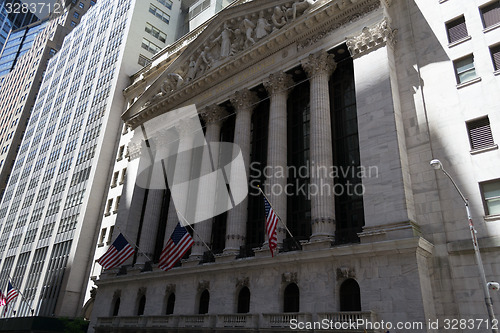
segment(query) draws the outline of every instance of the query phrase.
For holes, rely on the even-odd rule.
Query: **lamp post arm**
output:
[[[468,201],[461,191],[456,183],[449,173],[443,168],[441,168],[442,171],[450,180],[461,197],[464,202],[464,203],[468,208]]]

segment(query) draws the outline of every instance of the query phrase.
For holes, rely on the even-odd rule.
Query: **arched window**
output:
[[[299,308],[300,300],[299,290],[298,286],[294,283],[291,283],[285,288],[284,293],[284,312],[299,312]]]
[[[139,301],[137,315],[140,316],[144,314],[145,307],[146,301],[146,296],[144,295],[142,295]]]
[[[113,316],[117,316],[119,311],[120,305],[120,297],[117,297],[115,300],[113,307],[112,317]]]
[[[200,296],[199,305],[199,309],[198,313],[200,314],[204,314],[208,313],[209,303],[210,296],[208,290],[205,289],[201,294]]]
[[[171,293],[168,298],[167,301],[166,310],[166,315],[173,314],[175,302],[175,294],[173,293]]]
[[[360,289],[358,283],[353,279],[347,279],[341,284],[339,293],[340,297],[340,311],[361,311]]]
[[[247,313],[249,312],[250,304],[250,292],[248,288],[247,287],[243,287],[240,291],[238,295],[238,304],[237,313]]]

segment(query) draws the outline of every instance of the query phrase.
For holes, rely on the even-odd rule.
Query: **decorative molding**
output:
[[[202,112],[200,112],[200,115],[206,124],[209,124],[216,123],[222,120],[230,114],[222,107],[218,105],[214,104],[204,108]]]
[[[198,293],[200,293],[206,289],[207,290],[209,290],[210,286],[210,282],[208,281],[203,280],[198,283],[198,287],[197,289]]]
[[[286,272],[282,274],[282,282],[285,283],[298,283],[297,272]]]
[[[352,278],[354,278],[356,277],[355,270],[354,268],[346,267],[340,267],[336,269],[336,274],[337,280]]]
[[[312,38],[323,31],[338,27],[338,24],[347,22],[361,13],[380,7],[381,0],[339,0],[317,1],[303,12],[299,11],[293,20],[293,1],[278,0],[271,5],[264,6],[264,2],[250,2],[229,9],[220,13],[206,28],[202,33],[189,44],[186,48],[150,86],[145,87],[145,91],[129,108],[122,116],[125,122],[133,128],[148,120],[177,107],[183,103],[205,92],[216,84],[264,59],[294,43],[298,43]],[[226,27],[233,30],[239,37],[230,36],[231,48],[235,48],[243,39],[243,46],[241,50],[226,57],[217,52],[223,48],[227,49],[227,45],[222,46],[222,37],[217,39]],[[184,79],[181,85],[166,95],[160,90],[169,73],[176,73]],[[190,70],[195,73],[193,80],[188,75],[189,65],[196,67],[196,61],[208,45],[210,52],[201,58],[197,68]],[[267,24],[261,20],[260,26],[265,28],[257,35],[257,22],[261,15],[263,11],[263,17],[271,27],[270,32]],[[247,30],[243,30],[245,17],[253,23],[255,27]],[[197,72],[201,65],[206,66],[201,75]],[[252,32],[248,35],[255,40],[254,45],[247,37],[246,32]],[[284,16],[280,18],[280,9]],[[279,26],[286,21],[283,27]]]
[[[279,72],[270,74],[267,80],[263,82],[264,87],[270,95],[274,95],[280,93],[284,93],[288,96],[289,89],[294,83],[291,75],[283,72]]]
[[[165,289],[165,295],[167,295],[167,296],[171,294],[171,293],[175,293],[176,289],[176,285],[174,284],[168,284]]]
[[[245,278],[236,278],[236,288],[248,287],[249,285],[249,278],[247,277],[243,277]]]
[[[384,18],[383,20],[374,26],[370,27],[365,27],[360,35],[346,38],[346,44],[353,58],[366,54],[379,47],[385,45],[393,46],[396,42],[396,37],[397,29],[391,29],[387,18]]]
[[[230,97],[230,101],[237,113],[243,110],[252,110],[256,106],[259,101],[258,96],[253,92],[247,89],[243,89],[235,92],[234,95]]]
[[[301,62],[302,67],[309,77],[313,77],[321,74],[325,74],[329,77],[333,72],[336,68],[337,64],[334,60],[334,55],[328,53],[324,50],[309,55],[306,59]]]
[[[311,224],[315,224],[322,223],[330,224],[335,223],[335,219],[326,217],[320,217],[313,219],[311,222]]]

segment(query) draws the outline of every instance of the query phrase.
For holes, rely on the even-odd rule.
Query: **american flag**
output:
[[[268,236],[269,242],[269,246],[272,256],[274,256],[274,252],[277,247],[277,234],[276,230],[278,221],[278,217],[272,208],[267,198],[263,194],[265,208],[266,222],[266,231]]]
[[[18,296],[18,292],[12,285],[10,281],[8,283],[8,288],[6,301],[5,305],[8,305],[14,298]]]
[[[158,267],[165,271],[167,271],[173,267],[184,255],[191,247],[194,243],[194,241],[190,234],[187,232],[186,228],[182,226],[178,223],[173,232],[164,249],[162,250],[161,255],[159,262]]]
[[[118,236],[103,256],[96,261],[106,269],[109,269],[120,265],[133,255],[135,251],[131,245],[127,241],[124,236],[120,233]]]

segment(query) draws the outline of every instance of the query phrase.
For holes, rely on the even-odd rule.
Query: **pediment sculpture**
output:
[[[211,36],[207,37],[203,43],[190,55],[189,59],[172,72],[167,75],[161,86],[161,91],[154,96],[144,106],[145,108],[157,100],[186,85],[200,77],[205,73],[212,69],[217,67],[228,59],[237,55],[295,20],[303,14],[312,4],[312,0],[296,0],[257,11],[257,12],[238,17],[229,18],[222,23],[214,32]]]

